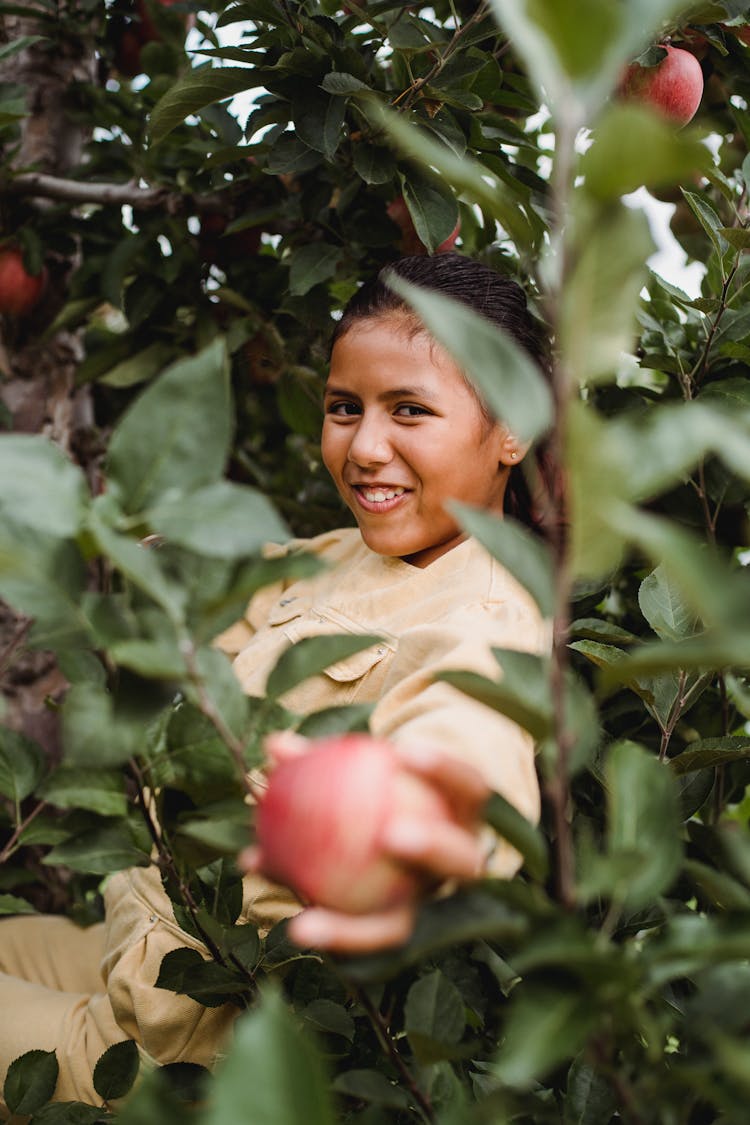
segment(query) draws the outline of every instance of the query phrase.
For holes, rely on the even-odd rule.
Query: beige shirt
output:
[[[341,529],[273,552],[279,554],[303,546],[329,563],[329,569],[311,579],[267,587],[252,599],[244,619],[218,639],[219,646],[232,656],[238,677],[248,694],[263,696],[267,677],[284,649],[306,637],[340,633],[375,634],[383,640],[310,678],[281,698],[284,705],[298,714],[359,702],[374,704],[369,728],[375,735],[410,744],[429,743],[476,765],[491,785],[533,822],[540,813],[532,738],[511,720],[433,677],[441,670],[471,670],[496,679],[502,674],[491,647],[540,652],[548,646],[548,630],[530,596],[475,540],[466,540],[423,569],[371,552],[356,529]],[[210,1065],[224,1033],[238,1012],[232,1008],[206,1009],[187,998],[153,987],[163,955],[180,946],[203,947],[176,926],[170,902],[153,867],[121,872],[110,880],[105,894],[108,932],[105,970],[115,1018],[151,1057],[163,1062],[184,1059]],[[265,930],[300,907],[287,891],[255,875],[245,880],[242,918]],[[493,875],[511,876],[521,863],[517,853],[501,840],[490,862]]]

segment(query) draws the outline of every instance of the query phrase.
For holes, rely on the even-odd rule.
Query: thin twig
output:
[[[5,648],[0,655],[0,676],[4,675],[18,646],[22,643],[33,622],[33,618],[29,617],[22,617],[18,623],[16,629]]]
[[[28,826],[46,806],[46,802],[40,801],[34,808],[14,830],[10,837],[0,852],[0,864],[4,863],[13,853],[22,834]]]
[[[425,76],[415,80],[391,102],[394,107],[403,101],[402,108],[406,109],[410,108],[419,92],[435,78],[442,70],[459,45],[461,40],[466,34],[469,29],[482,21],[488,13],[489,7],[487,0],[483,0],[476,12],[460,27],[456,29],[444,52],[438,56],[434,64]]]
[[[432,1122],[434,1118],[434,1110],[428,1097],[420,1088],[397,1048],[382,1015],[363,990],[358,988],[356,992],[357,997],[369,1018],[379,1042],[399,1073],[428,1122]]]
[[[720,301],[720,306],[714,318],[701,354],[687,377],[689,382],[686,388],[688,398],[692,398],[694,388],[698,387],[703,379],[710,349],[722,318],[728,306],[728,292],[739,265],[739,252],[735,258],[734,263],[723,283]]]

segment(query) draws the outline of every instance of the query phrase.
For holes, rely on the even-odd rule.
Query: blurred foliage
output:
[[[41,39],[0,46],[0,140],[3,156],[2,237],[54,266],[54,301],[6,330],[9,353],[76,331],[84,349],[77,382],[90,388],[96,422],[73,462],[42,437],[9,432],[0,439],[0,593],[24,619],[3,671],[28,652],[53,650],[66,681],[59,765],[31,737],[0,729],[1,912],[33,911],[32,874],[64,870],[71,914],[95,917],[102,875],[149,859],[152,840],[135,799],[145,786],[159,790],[160,856],[183,925],[206,940],[213,960],[169,955],[159,976],[162,987],[245,1008],[230,1055],[216,1081],[182,1063],[147,1073],[116,1114],[125,1125],[352,1122],[745,1124],[750,1072],[747,1008],[750,947],[750,602],[747,564],[750,462],[750,315],[744,302],[749,272],[750,8],[739,0],[496,0],[492,3],[391,4],[390,0],[255,0],[149,9],[159,33],[144,40],[143,6],[44,0],[0,6],[0,17],[32,20]],[[458,249],[524,281],[555,339],[555,416],[548,442],[565,468],[569,536],[534,540],[511,522],[465,511],[466,524],[557,618],[559,639],[549,661],[503,652],[503,683],[452,672],[451,681],[526,725],[538,740],[545,818],[537,831],[496,800],[487,814],[527,857],[516,880],[482,883],[424,906],[411,942],[392,954],[336,962],[293,949],[280,926],[264,940],[237,925],[239,879],[232,858],[248,834],[240,765],[256,765],[266,729],[362,724],[361,713],[309,718],[286,713],[276,698],[246,699],[211,642],[262,585],[311,572],[304,555],[262,560],[259,545],[336,526],[344,516],[318,460],[319,399],[333,318],[362,277],[400,254],[406,236],[435,251],[461,218]],[[70,182],[97,195],[67,201],[30,193],[15,159],[32,98],[2,70],[26,50],[95,49],[97,81],[70,81],[67,111],[88,135]],[[706,85],[697,118],[681,132],[613,96],[624,64],[665,37],[699,57]],[[505,339],[483,336],[458,311],[422,295],[420,313],[443,330],[487,396],[536,432],[547,398],[527,394],[528,371]],[[57,1065],[48,1052],[31,1052],[13,1067],[4,1094],[11,1109],[40,1122],[107,1121],[136,1076],[133,1053],[111,1049],[94,1075],[103,1108],[48,1105]],[[705,270],[697,298],[647,270],[651,239],[638,187],[667,202],[676,239]],[[300,653],[293,675],[308,676],[331,651]],[[387,210],[402,195],[414,227],[404,233]],[[129,188],[135,201],[123,209],[95,184]],[[241,112],[229,98],[249,89],[256,100]]]

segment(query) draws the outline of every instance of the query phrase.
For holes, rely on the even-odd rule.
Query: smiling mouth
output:
[[[354,485],[356,491],[366,499],[371,502],[380,502],[393,499],[401,495],[407,490],[401,486],[389,487],[370,487],[362,485]]]
[[[372,512],[383,512],[388,511],[395,507],[409,491],[401,486],[383,486],[377,487],[354,484],[352,488],[361,507]]]

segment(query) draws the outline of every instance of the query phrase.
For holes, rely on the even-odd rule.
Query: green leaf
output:
[[[62,706],[62,728],[66,764],[83,769],[121,765],[138,750],[138,739],[132,737],[132,732],[115,721],[113,700],[111,694],[98,684],[84,682],[73,685],[69,690]]]
[[[694,771],[727,765],[750,758],[750,738],[739,736],[711,737],[690,742],[682,752],[668,761],[674,775],[681,776]]]
[[[125,816],[127,812],[128,802],[125,792],[123,775],[120,771],[89,768],[60,768],[49,776],[39,790],[39,795],[51,804],[64,809],[86,809],[107,817]]]
[[[39,647],[52,648],[85,645],[91,642],[90,624],[81,606],[86,584],[86,571],[80,553],[72,542],[47,535],[41,531],[16,522],[8,517],[0,521],[0,596],[16,609],[35,620],[30,640]]]
[[[720,232],[723,225],[719,216],[712,206],[706,200],[692,192],[681,189],[684,198],[720,255],[728,249],[728,243]]]
[[[152,505],[170,490],[188,493],[219,480],[230,448],[232,424],[226,345],[222,339],[217,339],[200,353],[172,365],[136,399],[121,419],[112,436],[108,453],[107,470],[126,513],[139,512]]]
[[[620,104],[611,107],[597,123],[593,143],[582,157],[580,169],[585,178],[586,190],[596,198],[605,201],[613,201],[643,185],[647,187],[661,187],[685,181],[694,174],[706,169],[711,163],[710,153],[697,134],[684,130],[678,132],[664,119],[638,105]]]
[[[384,128],[402,152],[427,167],[434,168],[455,191],[478,205],[501,224],[519,248],[527,248],[535,241],[534,224],[524,207],[525,197],[519,196],[517,184],[516,190],[489,169],[466,155],[459,155],[440,142],[434,139],[421,128],[405,120],[396,112],[387,112],[378,104],[364,108],[376,126]]]
[[[292,119],[298,137],[310,148],[324,155],[328,161],[333,159],[343,134],[342,129],[345,117],[346,103],[344,97],[330,96],[324,92],[306,88],[303,94],[293,100],[292,107]]]
[[[546,878],[549,866],[547,846],[543,835],[537,828],[500,794],[495,793],[491,796],[482,813],[483,818],[497,833],[511,844],[524,857],[524,865],[531,876],[541,882]]]
[[[307,1036],[302,1033],[276,991],[266,990],[260,1005],[236,1022],[233,1043],[222,1066],[203,1117],[204,1125],[248,1125],[248,1096],[253,1100],[251,1109],[253,1125],[334,1125],[335,1119],[321,1057]]]
[[[222,480],[191,493],[175,498],[165,498],[145,514],[154,532],[164,535],[170,541],[210,557],[231,558],[255,554],[268,542],[287,542],[291,534],[266,497],[260,492],[250,487]]]
[[[458,221],[458,204],[452,192],[436,176],[411,167],[408,172],[399,175],[403,196],[414,225],[417,235],[424,246],[432,253],[453,233]]]
[[[502,518],[484,510],[453,502],[449,506],[458,516],[462,526],[485,547],[533,597],[543,616],[552,617],[554,610],[553,575],[551,558],[545,545],[518,522],[507,517]]]
[[[17,804],[23,800],[33,792],[44,774],[46,766],[46,756],[41,746],[27,736],[4,727],[0,727],[0,793]]]
[[[322,997],[314,1000],[303,1009],[301,1014],[306,1023],[310,1025],[315,1031],[338,1035],[350,1042],[353,1042],[356,1030],[355,1022],[349,1011],[341,1005]]]
[[[611,1118],[617,1108],[617,1099],[615,1093],[607,1079],[590,1063],[586,1060],[585,1055],[580,1055],[573,1062],[568,1073],[565,1096],[565,1125],[600,1125]]]
[[[408,1107],[409,1101],[406,1092],[400,1085],[396,1084],[380,1071],[371,1069],[357,1068],[338,1074],[332,1084],[333,1090],[346,1096],[370,1103],[375,1106],[397,1110],[404,1110]]]
[[[365,83],[350,73],[331,71],[322,79],[321,88],[329,94],[343,96],[369,94],[376,96],[374,91]]]
[[[645,215],[623,205],[614,204],[597,214],[595,222],[582,223],[576,231],[577,251],[573,267],[564,287],[560,325],[560,346],[567,368],[582,384],[614,378],[622,352],[632,350],[636,329],[635,318],[641,290],[647,279],[646,260],[654,248]]]
[[[513,992],[511,1010],[506,1024],[504,1041],[492,1071],[500,1081],[513,1088],[526,1089],[566,1059],[578,1053],[595,1025],[598,1014],[588,995],[582,994],[577,985],[573,991],[562,980],[558,988],[521,984]]]
[[[346,733],[354,731],[365,732],[369,731],[369,720],[374,704],[353,704],[328,708],[307,714],[297,728],[298,733],[309,738],[322,738],[333,734]]]
[[[315,286],[333,277],[342,258],[342,250],[338,247],[316,242],[304,245],[294,252],[290,267],[289,290],[292,296],[304,296]]]
[[[166,954],[162,961],[155,987],[166,989],[191,998],[206,1007],[218,1007],[242,992],[244,985],[238,974],[215,961],[204,959],[198,950],[190,948],[178,948]]]
[[[120,822],[85,832],[54,847],[43,860],[44,864],[53,865],[60,864],[81,872],[103,875],[130,867],[148,865],[149,855],[137,846],[127,824]]]
[[[231,662],[225,654],[213,647],[198,649],[196,660],[196,670],[201,683],[200,694],[207,696],[216,712],[221,717],[228,728],[239,738],[245,730],[248,718],[249,698],[244,692],[232,668]],[[185,688],[187,697],[200,704],[199,689],[192,683]]]
[[[747,228],[719,227],[717,233],[723,237],[730,245],[739,250],[745,250],[750,249],[750,232]]]
[[[26,900],[11,894],[2,893],[0,896],[0,915],[27,915],[36,913],[36,909],[31,903]]]
[[[396,163],[392,153],[388,149],[370,144],[363,140],[357,143],[353,149],[353,161],[355,170],[366,184],[378,184],[391,182],[396,172]]]
[[[504,422],[519,440],[526,441],[538,436],[548,428],[552,418],[552,402],[550,389],[538,367],[524,351],[506,333],[462,303],[411,284],[390,274],[388,284],[413,307],[430,332],[443,345],[472,380],[496,417]]]
[[[12,1114],[23,1115],[33,1114],[53,1098],[59,1072],[59,1066],[54,1051],[30,1050],[11,1062],[6,1075],[3,1092],[4,1101]]]
[[[176,644],[163,637],[155,641],[143,640],[125,640],[109,646],[109,655],[117,665],[135,672],[142,677],[171,680],[182,680],[187,674],[187,667],[184,657]]]
[[[736,602],[727,595],[732,592],[731,572],[723,567],[719,559],[692,536],[665,518],[627,506],[613,505],[609,513],[611,525],[641,547],[662,570],[668,581],[676,587],[687,604],[706,625],[720,623],[736,612]]]
[[[377,981],[392,978],[409,966],[416,964],[440,950],[452,949],[461,944],[482,939],[516,945],[528,938],[529,918],[513,904],[504,902],[501,894],[511,886],[507,882],[497,882],[480,884],[464,889],[447,898],[429,902],[420,910],[412,936],[402,947],[377,954],[348,958],[345,967],[346,977],[355,981]]]
[[[124,1097],[133,1086],[139,1069],[140,1059],[138,1048],[134,1040],[126,1040],[109,1046],[96,1062],[93,1073],[93,1085],[97,1093],[105,1102]]]
[[[328,635],[305,638],[285,649],[268,677],[266,691],[269,696],[278,698],[308,678],[318,675],[330,666],[378,643],[381,638],[371,635],[346,635]]]
[[[149,129],[151,146],[155,146],[190,115],[195,114],[204,107],[234,96],[242,92],[263,86],[265,80],[255,67],[219,67],[206,66],[193,69],[169,87],[167,91],[152,110]]]
[[[268,156],[266,168],[267,172],[274,175],[285,174],[298,174],[313,169],[321,163],[321,154],[308,146],[293,133],[288,131],[283,133],[277,138]]]
[[[99,378],[98,382],[112,387],[125,388],[136,385],[151,379],[159,372],[174,354],[174,349],[167,344],[156,342],[137,353],[118,363]]]
[[[663,639],[677,641],[695,632],[695,616],[685,603],[678,589],[671,583],[662,567],[658,567],[639,585],[638,600],[641,611],[653,630]]]
[[[466,1018],[464,1002],[457,988],[440,970],[436,969],[416,981],[410,988],[406,998],[404,1009],[405,1030],[409,1038],[415,1035],[443,1044],[456,1044],[461,1040],[466,1024]]]
[[[450,683],[473,698],[505,714],[527,730],[538,740],[544,738],[551,730],[552,714],[546,664],[540,657],[528,653],[509,650],[494,650],[502,668],[502,679],[495,681],[472,672],[442,672],[435,678]]]
[[[89,525],[92,536],[102,553],[138,588],[147,594],[163,608],[173,622],[182,623],[187,591],[166,577],[159,563],[157,555],[137,541],[112,530],[101,517],[99,508],[95,504],[90,512]]]
[[[18,522],[40,530],[51,536],[70,537],[76,534],[82,522],[88,491],[81,470],[69,460],[57,446],[43,437],[23,434],[6,434],[0,443],[0,478],[3,482],[0,494],[0,522],[10,517]]]
[[[612,747],[608,754],[605,770],[608,810],[608,852],[611,857],[637,857],[638,864],[622,886],[615,890],[615,895],[631,909],[643,908],[668,888],[678,873],[682,858],[682,848],[680,834],[681,820],[678,791],[669,768],[635,743],[621,742]]]

